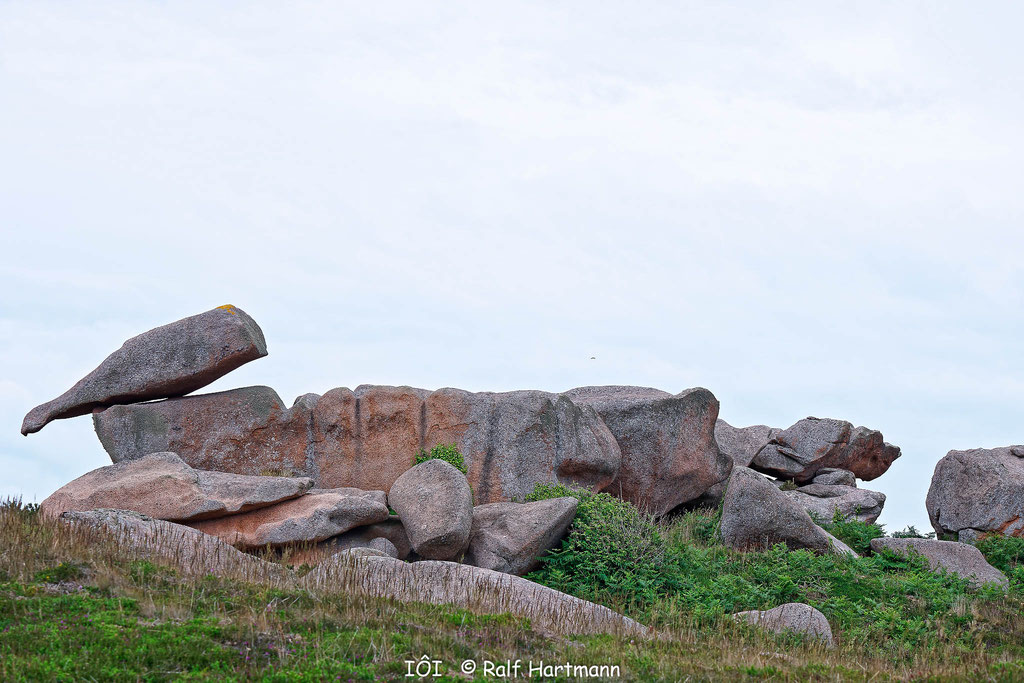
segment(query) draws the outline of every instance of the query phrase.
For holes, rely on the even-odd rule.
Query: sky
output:
[[[881,520],[889,529],[929,527],[924,500],[934,465],[948,450],[1024,443],[1024,362],[1019,347],[1024,299],[1024,66],[1018,33],[1024,17],[1021,3],[911,2],[806,3],[468,2],[1,2],[0,25],[0,495],[40,501],[65,482],[109,462],[87,417],[58,421],[26,439],[18,431],[27,410],[65,391],[131,335],[230,302],[260,323],[271,354],[228,375],[202,391],[269,384],[288,402],[300,394],[368,383],[490,390],[561,390],[588,384],[635,384],[675,391],[703,385],[721,400],[721,417],[735,425],[787,426],[806,416],[835,417],[877,429],[904,451],[887,474],[865,485],[889,496]]]

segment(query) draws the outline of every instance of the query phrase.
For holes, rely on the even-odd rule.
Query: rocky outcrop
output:
[[[355,548],[381,548],[374,542],[378,539],[385,539],[396,549],[396,557],[404,560],[410,558],[412,550],[405,528],[397,516],[391,516],[388,520],[356,528],[310,547],[301,546],[290,548],[287,557],[287,563],[296,566],[304,564],[311,566],[316,565],[333,554]]]
[[[302,579],[301,585],[314,592],[353,594],[424,603],[449,605],[479,613],[507,613],[530,620],[532,628],[555,634],[593,634],[608,633],[638,636],[648,636],[648,628],[603,606],[588,602],[514,575],[452,562],[426,561],[407,563],[388,557],[339,553],[328,558]]]
[[[756,455],[751,463],[751,468],[770,475],[803,483],[811,481],[820,469],[835,468],[848,470],[860,479],[871,480],[883,474],[900,454],[900,448],[884,442],[880,432],[862,427],[854,427],[847,421],[808,417],[775,435]]]
[[[882,493],[849,486],[814,483],[793,490],[783,491],[784,495],[792,500],[818,520],[824,522],[831,522],[837,510],[846,520],[853,519],[870,523],[876,521],[882,511],[886,498]]]
[[[99,468],[76,479],[59,489],[41,503],[40,508],[46,514],[54,515],[73,510],[81,511],[102,508],[130,510],[159,519],[175,521],[207,519],[261,508],[300,496],[310,489],[313,483],[310,479],[282,477],[261,477],[197,470],[190,467],[175,454],[167,452],[151,454],[138,459]]]
[[[365,491],[349,488],[326,490],[311,489],[305,496],[242,514],[231,515],[188,524],[193,528],[221,539],[237,547],[249,549],[292,544],[319,542],[341,534],[357,527],[387,520],[389,516],[385,493],[381,491]]]
[[[177,398],[159,402],[116,406],[96,411],[93,415],[95,429],[100,441],[114,462],[123,462],[157,451],[174,451],[193,467],[242,474],[257,475],[269,472],[309,476],[316,475],[312,454],[313,438],[312,415],[318,398],[314,393],[300,397],[289,410],[275,391],[267,386],[253,386],[228,391]]]
[[[948,572],[969,580],[976,588],[988,583],[993,583],[1005,589],[1008,585],[1007,577],[997,569],[989,564],[982,553],[974,546],[964,543],[932,539],[910,538],[877,538],[871,540],[870,547],[873,552],[887,551],[906,556],[919,555],[926,559],[933,570],[943,569]]]
[[[1024,537],[1024,446],[1010,446],[994,449],[952,450],[936,464],[925,504],[932,524],[939,538],[952,536],[962,541],[973,541],[982,533],[995,533],[1011,536]]]
[[[820,554],[831,553],[857,556],[850,548],[820,527],[816,525],[807,512],[789,498],[765,477],[747,468],[735,467],[725,494],[720,527],[722,540],[727,546],[740,551],[762,549],[778,543],[784,543],[791,549],[808,549]]]
[[[573,521],[578,503],[577,498],[563,497],[527,503],[493,503],[474,507],[472,515],[472,530],[464,563],[510,574],[523,575],[537,567],[543,554],[559,544]]]
[[[836,485],[852,487],[856,487],[856,477],[853,472],[846,470],[834,468],[821,468],[815,475],[812,481],[813,484],[832,485]]]
[[[716,484],[728,478],[733,460],[720,452],[715,440],[715,428],[719,407],[717,399],[706,389],[691,389],[675,395],[647,387],[597,386],[573,389],[565,394],[576,403],[593,407],[608,426],[621,451],[622,462],[618,475],[605,489],[655,515],[663,515],[680,505],[696,499]]]
[[[448,560],[460,558],[467,547],[471,531],[473,514],[472,495],[465,476],[449,463],[435,458],[417,465],[401,475],[388,492],[388,502],[402,521],[413,549],[419,556],[428,559]]]
[[[731,458],[736,466],[750,467],[751,463],[758,452],[772,440],[782,430],[762,425],[757,425],[741,428],[734,427],[723,420],[718,418],[715,427],[715,438],[720,451]]]
[[[52,420],[86,415],[96,408],[117,404],[125,404],[184,395],[207,385],[245,363],[267,355],[266,341],[257,323],[241,309],[227,305],[153,329],[128,340],[90,373],[62,395],[31,410],[24,419],[21,431],[25,435],[38,431]]]
[[[287,569],[235,549],[219,539],[183,525],[156,519],[140,513],[126,510],[101,509],[97,510],[64,512],[59,518],[78,526],[104,529],[112,535],[120,553],[128,559],[134,557],[163,563],[186,575],[199,576],[213,575],[218,576],[230,575],[249,580],[289,580],[292,575]]]
[[[779,633],[788,632],[795,632],[821,641],[831,648],[834,644],[831,627],[825,616],[818,610],[804,603],[787,603],[763,612],[756,610],[740,612],[733,615],[734,619],[747,622],[766,630]]]

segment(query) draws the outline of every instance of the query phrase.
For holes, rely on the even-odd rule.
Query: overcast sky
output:
[[[494,390],[533,388],[556,391],[587,384],[639,384],[676,392],[695,385],[712,389],[730,423],[786,426],[807,415],[841,418],[881,430],[904,454],[884,477],[865,485],[888,494],[882,523],[928,528],[924,498],[935,462],[950,449],[1024,443],[1024,361],[1020,352],[1024,295],[1024,66],[1019,39],[1024,13],[1021,3],[852,3],[825,13],[819,3],[216,3],[0,2],[0,465],[0,493],[38,501],[68,480],[109,462],[86,417],[56,422],[26,439],[18,431],[28,409],[61,393],[134,333],[230,302],[254,316],[266,334],[271,354],[221,379],[210,390],[268,383],[289,402],[299,394],[370,383]]]

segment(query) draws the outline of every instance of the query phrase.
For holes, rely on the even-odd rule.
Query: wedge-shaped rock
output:
[[[782,430],[764,425],[756,425],[740,428],[734,427],[723,420],[717,419],[715,429],[715,438],[720,451],[730,457],[737,466],[750,467],[751,463],[758,452],[772,440]]]
[[[38,431],[52,420],[88,414],[95,408],[184,395],[205,386],[247,362],[267,355],[266,343],[262,332],[254,320],[239,308],[227,305],[156,328],[128,340],[94,370],[59,397],[34,408],[26,415],[21,430],[24,435]]]
[[[275,391],[267,386],[253,386],[221,392],[176,398],[160,402],[113,406],[93,413],[94,426],[100,441],[114,462],[128,461],[156,451],[172,451],[179,454],[189,465],[201,469],[253,475],[268,473],[314,475],[312,464],[312,413],[318,397],[314,393],[301,396],[289,410]]]
[[[396,557],[404,560],[411,557],[412,548],[403,524],[394,514],[388,520],[355,528],[349,531],[309,547],[299,546],[288,549],[285,558],[288,564],[295,566],[304,564],[314,566],[336,553],[355,548],[373,548],[384,551],[376,542],[379,538],[385,540],[396,549]]]
[[[679,505],[698,498],[716,484],[727,479],[733,464],[731,458],[720,452],[714,436],[719,405],[712,393],[702,388],[691,389],[676,395],[650,388],[617,386],[596,386],[573,389],[565,394],[576,403],[593,407],[605,422],[619,445],[622,461],[618,477],[605,489],[655,515],[664,515]]]
[[[220,540],[183,525],[156,519],[140,513],[126,510],[101,509],[89,511],[70,511],[62,514],[61,519],[82,527],[102,528],[113,534],[121,554],[126,561],[134,557],[167,565],[186,575],[197,576],[213,575],[234,577],[252,581],[290,581],[293,575],[285,568],[239,551]]]
[[[873,552],[889,551],[906,556],[917,554],[926,558],[932,570],[944,569],[948,572],[967,579],[976,587],[992,582],[1006,589],[1008,582],[1007,577],[1000,571],[988,563],[982,553],[972,545],[957,542],[915,538],[877,538],[871,540],[870,547]]]
[[[882,511],[886,498],[883,493],[848,486],[813,483],[793,490],[783,491],[783,494],[795,502],[814,517],[823,522],[831,522],[837,510],[847,520],[853,519],[870,523],[876,521]]]
[[[479,613],[507,613],[528,619],[532,628],[555,634],[596,634],[607,633],[644,637],[650,634],[646,627],[605,607],[566,594],[517,576],[451,562],[427,561],[408,563],[388,557],[366,555],[359,557],[351,551],[331,556],[302,578],[300,585],[313,592],[364,595],[413,602],[449,605]]]
[[[838,485],[852,487],[856,488],[856,477],[853,472],[847,470],[834,468],[824,468],[817,471],[812,481],[813,484],[834,485]]]
[[[387,500],[402,521],[414,551],[423,558],[449,560],[461,557],[467,547],[472,526],[472,494],[465,476],[451,464],[438,459],[432,459],[417,465],[401,475],[388,492]]]
[[[1000,448],[951,451],[936,464],[926,500],[926,507],[933,527],[940,538],[952,535],[962,541],[974,541],[983,533],[996,533],[1008,536],[1024,537],[1024,446],[1009,446]]]
[[[349,488],[325,490],[312,489],[302,497],[244,513],[189,523],[193,528],[221,539],[239,548],[254,548],[302,543],[314,543],[336,536],[356,527],[387,520],[389,516],[385,493],[381,491],[365,491]]]
[[[789,632],[794,632],[822,641],[830,647],[833,647],[833,637],[830,625],[825,616],[818,610],[804,603],[787,603],[771,609],[763,611],[754,610],[735,613],[732,618],[753,624],[763,629],[778,633]]]
[[[763,549],[778,543],[784,543],[791,549],[808,549],[820,554],[832,553],[857,557],[854,551],[816,524],[805,510],[789,498],[765,477],[747,468],[735,467],[725,494],[720,528],[723,541],[729,547],[742,551]]]
[[[108,508],[134,511],[157,519],[178,521],[206,519],[243,512],[267,506],[300,496],[310,489],[313,482],[305,478],[248,476],[192,469],[175,454],[167,452],[151,454],[138,459],[99,468],[74,480],[49,496],[40,506],[43,513],[55,515],[74,510],[79,511]]]
[[[494,503],[477,506],[473,509],[472,528],[469,546],[463,563],[520,576],[539,566],[539,557],[560,543],[574,518],[578,502],[573,496],[526,503]]]

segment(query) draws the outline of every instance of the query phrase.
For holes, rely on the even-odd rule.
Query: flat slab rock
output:
[[[128,340],[94,370],[59,397],[33,408],[24,418],[21,432],[26,435],[40,430],[52,420],[85,415],[97,408],[117,404],[126,404],[183,395],[202,388],[247,362],[267,355],[267,347],[262,331],[253,319],[239,308],[227,305],[153,329]]]
[[[747,622],[769,631],[781,633],[789,631],[805,635],[823,642],[829,647],[834,645],[832,630],[826,617],[818,610],[809,605],[802,603],[787,603],[768,610],[762,611],[755,610],[740,612],[733,615],[734,619]]]
[[[56,515],[73,510],[82,511],[103,508],[130,510],[158,519],[176,521],[192,521],[239,513],[276,504],[303,495],[312,487],[312,480],[304,478],[249,476],[193,469],[172,452],[150,454],[140,458],[99,468],[76,479],[57,490],[40,504],[42,513]]]
[[[450,605],[479,613],[507,613],[529,619],[534,629],[557,634],[587,634],[616,633],[625,635],[646,636],[649,632],[647,628],[631,619],[604,607],[535,583],[518,576],[453,562],[425,561],[409,563],[375,554],[380,551],[361,550],[361,557],[350,552],[332,555],[300,580],[300,585],[313,591],[365,595],[407,601]]]
[[[541,555],[560,544],[574,518],[578,503],[575,497],[561,497],[526,503],[492,503],[474,507],[472,515],[472,527],[469,544],[463,563],[505,573],[523,575],[539,566]]]
[[[1008,536],[1024,537],[1024,446],[1008,446],[991,449],[952,450],[936,464],[926,500],[926,505],[931,523],[939,536],[955,535],[961,540],[974,540],[983,533],[996,533]]]
[[[976,588],[990,582],[1005,589],[1008,585],[1008,579],[1003,573],[988,563],[982,553],[974,546],[964,543],[931,539],[901,538],[877,538],[871,540],[870,547],[873,552],[889,551],[903,555],[917,554],[926,558],[931,569],[943,569],[950,573],[968,579]]]
[[[818,519],[824,522],[831,522],[837,510],[845,520],[853,519],[869,523],[876,521],[883,509],[886,497],[883,493],[849,486],[814,483],[792,490],[784,491],[782,493]]]
[[[193,528],[216,537],[237,547],[250,549],[268,546],[276,547],[291,544],[319,542],[341,534],[357,527],[387,520],[389,516],[385,493],[381,491],[365,491],[351,488],[328,489],[312,489],[300,497],[248,512],[188,523]]]
[[[821,554],[836,554],[857,557],[856,553],[846,545],[817,525],[803,508],[788,497],[764,476],[748,468],[735,467],[725,494],[720,527],[723,542],[733,549],[743,551],[762,549],[783,542],[791,550],[806,549]]]

